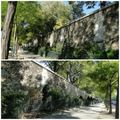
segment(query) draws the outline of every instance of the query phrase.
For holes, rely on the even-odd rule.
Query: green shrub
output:
[[[106,52],[108,59],[118,59],[119,57],[119,51],[115,50],[117,51],[111,49],[107,51]]]
[[[52,97],[52,102],[54,106],[54,108],[55,110],[59,108],[61,108],[61,107],[64,103],[63,104],[64,98],[62,94],[62,90],[54,88],[52,88],[49,93],[50,93],[50,94]]]
[[[78,97],[74,97],[69,95],[63,90],[60,88],[56,88],[50,87],[48,88],[47,86],[47,91],[48,95],[46,99],[44,99],[45,101],[43,102],[44,106],[43,104],[44,108],[43,107],[44,111],[49,112],[49,111],[53,112],[51,111],[56,111],[58,109],[64,109],[72,107],[80,106],[82,104],[82,100]],[[51,101],[48,102],[50,103],[47,102],[50,97],[51,97]]]
[[[20,113],[23,109],[24,107],[24,103],[26,99],[26,96],[24,94],[20,93],[6,93],[8,94],[3,94],[2,97],[2,118],[18,118],[18,117]]]

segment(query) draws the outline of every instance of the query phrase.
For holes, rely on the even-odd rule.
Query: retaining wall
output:
[[[47,36],[44,40],[47,43],[45,47],[48,46],[48,52],[47,56],[51,56],[53,58],[71,58],[69,57],[73,55],[73,58],[75,58],[74,52],[71,53],[71,55],[66,55],[70,53],[70,50],[75,51],[75,47],[77,50],[77,51],[81,49],[83,50],[83,48],[85,52],[81,55],[76,57],[79,58],[90,58],[88,54],[88,56],[84,55],[83,54],[86,54],[92,50],[95,46],[99,52],[102,50],[106,51],[111,50],[118,51],[119,47],[118,45],[119,35],[119,7],[118,3],[115,3],[111,5],[102,9],[100,9],[90,14],[72,22],[72,23],[66,25],[48,35]],[[51,54],[50,51],[55,52],[56,54],[55,56],[49,54]]]
[[[64,93],[68,94],[71,97],[78,97],[78,98],[82,97],[82,99],[87,99],[88,95],[89,96],[86,92],[79,89],[71,84],[65,79],[52,71],[47,69],[43,67],[37,63],[32,61],[2,61],[1,65],[2,85],[2,96],[10,95],[12,92],[12,94],[14,93],[18,95],[25,94],[23,95],[29,96],[29,100],[21,106],[21,110],[22,108],[24,112],[31,112],[38,113],[36,112],[40,111],[41,107],[43,107],[43,100],[42,102],[43,96],[43,88],[47,85],[51,86],[51,88],[54,88],[59,89]],[[19,115],[21,119],[21,115],[20,112],[18,115]],[[29,108],[30,110],[27,109]]]

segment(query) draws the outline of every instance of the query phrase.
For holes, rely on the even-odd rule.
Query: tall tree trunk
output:
[[[16,43],[16,24],[14,24],[14,29],[13,42],[13,56],[15,56],[15,49],[16,45],[15,47]]]
[[[111,81],[110,79],[109,91],[109,108],[110,106],[109,111],[110,115],[112,112],[112,98],[111,100],[112,96],[112,88]]]
[[[16,35],[15,47],[15,56],[17,59],[18,55],[18,47],[19,49],[18,42],[18,37]]]
[[[114,76],[116,73],[117,72],[114,72],[111,77],[109,85],[109,107],[110,107],[109,112],[111,115],[112,111],[112,80]]]
[[[107,109],[108,111],[109,109],[109,102],[108,104],[109,96],[109,86],[107,86],[107,88],[105,96],[105,100],[104,103],[105,101],[105,105]]]
[[[8,57],[9,52],[10,40],[11,33],[12,29],[14,16],[16,11],[17,1],[9,1],[8,4],[7,15],[6,16],[4,25],[2,33],[2,47],[1,45],[2,49],[2,56],[1,54],[2,59],[7,59]]]
[[[118,119],[119,119],[119,79],[118,81],[117,93],[116,100],[116,107],[115,118]]]

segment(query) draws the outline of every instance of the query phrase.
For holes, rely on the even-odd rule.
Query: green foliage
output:
[[[58,2],[59,1],[53,2],[54,1],[47,2],[49,1],[45,2],[46,1],[42,2],[41,3],[43,11],[45,14],[46,17],[47,15],[47,19],[51,19],[51,18],[55,20],[56,21],[55,24],[54,29],[56,29],[62,26],[66,23],[70,21],[69,20],[71,16],[69,15],[71,15],[70,11],[70,7],[69,6],[64,4],[62,1]]]
[[[26,100],[26,95],[23,93],[18,93],[20,92],[16,93],[12,93],[2,94],[2,118],[18,118],[18,117],[23,110],[24,106],[25,108],[24,104]]]
[[[117,51],[111,50],[105,51],[105,50],[100,48],[95,42],[89,42],[87,41],[82,44],[80,48],[78,44],[78,46],[74,46],[72,43],[66,42],[70,40],[67,39],[65,43],[63,44],[65,45],[61,45],[60,41],[58,44],[57,42],[57,44],[55,48],[56,48],[55,50],[53,46],[52,49],[51,47],[52,51],[60,53],[60,49],[61,50],[61,54],[59,55],[58,53],[58,57],[64,59],[62,58],[71,59],[85,59],[89,58],[94,59],[92,58],[97,59],[117,59],[118,57],[119,52]]]
[[[84,2],[80,2],[78,1],[71,4],[70,2],[72,9],[72,13],[73,19],[76,19],[81,17],[86,14],[83,13],[83,8]]]
[[[1,6],[1,28],[3,28],[4,20],[6,15],[8,3],[7,1],[2,1],[1,4],[2,8]]]
[[[66,25],[66,23],[68,23],[73,19],[80,18],[83,14],[84,16],[83,10],[83,6],[85,6],[89,8],[93,8],[98,2],[100,5],[100,2],[92,1],[87,2],[81,1],[67,2],[70,4],[66,4],[62,1],[58,2],[59,1],[47,1],[39,2],[31,1],[27,2],[23,1],[18,1],[14,22],[17,26],[17,32],[18,41],[19,45],[22,45],[30,43],[32,44],[29,46],[28,50],[33,52],[42,54],[42,50],[38,50],[41,49],[44,45],[46,48],[46,41],[44,41],[44,37],[49,33],[50,33],[54,30],[58,29],[62,26]],[[52,55],[48,54],[50,58],[53,55],[56,57],[59,56],[59,58],[66,58],[70,59],[83,58],[118,58],[118,52],[112,51],[102,51],[98,49],[98,46],[94,46],[90,47],[89,43],[82,45],[85,47],[75,47],[71,41],[72,40],[66,40],[64,45],[60,43],[57,44],[55,48],[54,45],[52,48],[48,47],[45,50],[47,51],[46,54],[50,52]],[[6,1],[2,1],[2,26],[4,21],[7,9],[7,3]],[[13,33],[12,31],[11,41],[12,47],[14,44]],[[34,46],[34,40],[37,39],[38,41],[38,46]],[[109,2],[105,2],[105,5],[108,5]],[[85,51],[90,49],[90,52]]]
[[[119,51],[111,50],[107,50],[109,51],[106,51],[108,59],[118,59],[119,57]]]
[[[64,20],[64,22],[68,20],[69,14],[69,9],[61,2],[19,2],[17,9],[17,13],[16,14],[18,19],[18,23],[23,24],[22,29],[23,33],[21,35],[26,33],[27,34],[29,34],[30,31],[33,35],[35,37],[39,37],[40,33],[41,34],[43,35],[48,33],[52,31],[58,20],[59,22],[61,18],[63,23]],[[23,29],[27,31],[24,33]],[[27,27],[23,27],[25,26],[25,23]],[[33,37],[31,37],[29,38],[33,39]],[[32,10],[31,8],[32,6]]]
[[[39,42],[37,47],[41,47],[47,41],[43,41],[41,42],[45,36],[45,35],[62,26],[66,23],[70,21],[70,14],[71,16],[69,5],[66,5],[62,2],[44,2],[36,2],[32,1],[27,2],[23,1],[19,1],[21,2],[18,2],[15,16],[14,20],[14,24],[18,25],[17,26],[17,30],[16,34],[18,38],[18,41],[19,45],[22,45],[26,44],[30,42],[31,44],[30,49],[27,49],[34,52],[38,52],[38,48],[33,48],[36,47],[33,43],[36,38]],[[7,2],[3,1],[5,2],[2,1],[2,24],[5,18],[7,7]],[[11,46],[13,46],[14,42],[13,38],[14,34],[12,31],[11,42]],[[14,28],[14,25],[13,26]]]
[[[32,39],[34,39],[36,37],[36,33],[35,32],[37,28],[34,27],[33,26],[37,21],[38,15],[38,11],[39,13],[38,9],[39,5],[35,2],[21,2],[23,1],[18,2],[18,4],[15,18],[15,22],[17,25],[17,34],[19,38],[20,39],[22,40],[18,42],[20,42],[23,43],[21,42],[25,43]],[[31,30],[31,27],[33,27],[33,28]]]
[[[49,94],[49,96],[47,96],[46,101],[51,97],[51,101],[48,103],[47,103],[44,101],[45,104],[48,104],[44,106],[44,111],[48,112],[52,111],[50,112],[55,111],[61,109],[63,109],[71,107],[80,106],[82,102],[80,98],[78,97],[74,97],[69,95],[64,91],[60,88],[49,87],[49,89],[47,89],[47,90]],[[50,107],[51,106],[53,107]]]
[[[52,101],[54,105],[54,109],[58,109],[58,108],[61,108],[61,106],[64,106],[64,103],[65,101],[64,100],[65,100],[65,97],[64,94],[63,95],[62,94],[63,93],[61,89],[56,89],[56,88],[53,88],[50,90],[50,94],[52,96]],[[63,102],[64,101],[64,102]]]
[[[108,99],[109,91],[108,89],[111,84],[112,86],[111,93],[112,91],[112,93],[117,91],[114,91],[118,85],[117,83],[118,71],[118,62],[109,62],[105,61],[107,62],[97,62],[94,66],[88,73],[87,75],[92,79],[95,85],[94,87],[97,92],[94,92],[95,95],[100,96],[104,99]]]
[[[56,66],[57,70],[56,72],[62,76],[68,79],[67,75],[68,77],[69,75],[69,79],[71,83],[75,85],[81,89],[94,96],[99,96],[97,97],[105,98],[105,95],[107,90],[107,86],[109,86],[110,79],[112,82],[112,95],[113,93],[113,96],[116,91],[117,84],[118,70],[118,65],[119,67],[117,60],[116,62],[112,62],[106,61],[107,62],[100,61],[102,62],[97,61],[79,62],[63,62],[55,61],[57,62]],[[54,65],[53,62],[49,62],[49,65],[52,66]]]

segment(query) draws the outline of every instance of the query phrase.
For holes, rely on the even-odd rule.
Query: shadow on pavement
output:
[[[71,113],[63,111],[63,112],[58,113],[54,113],[50,115],[47,115],[43,117],[40,118],[45,119],[80,119],[80,118],[72,116]]]

